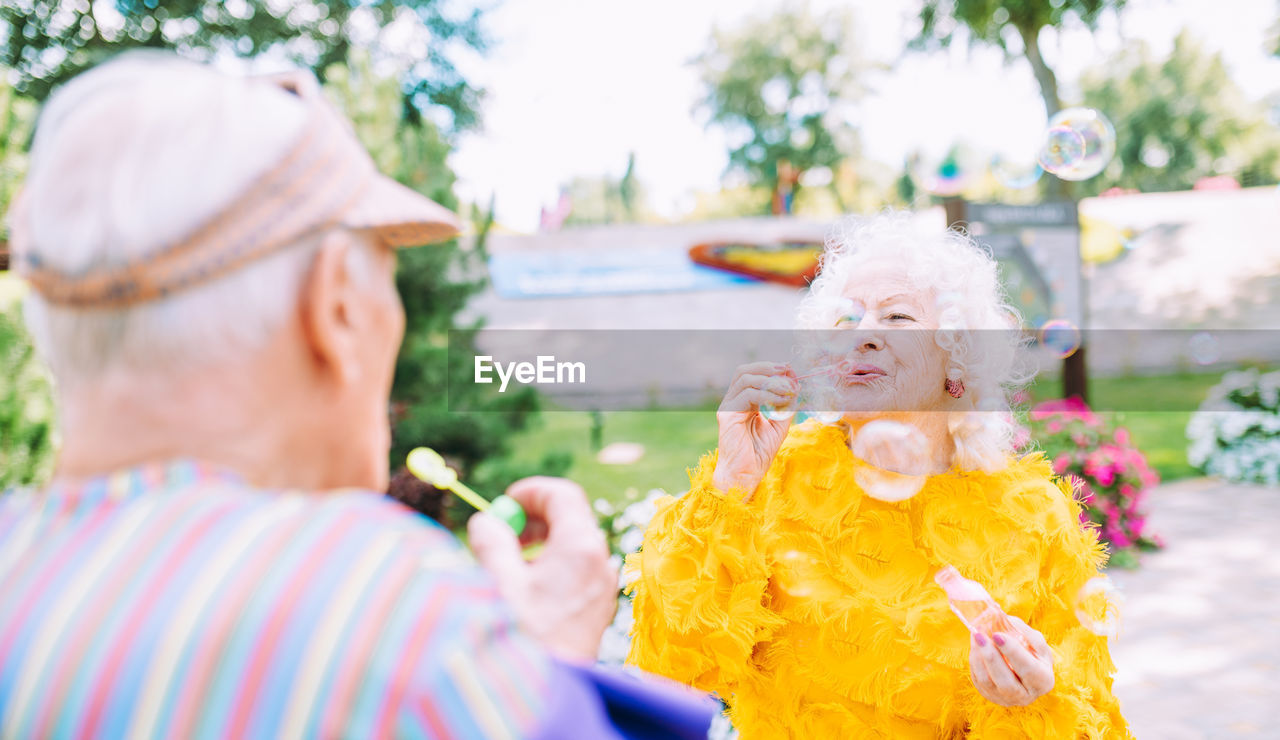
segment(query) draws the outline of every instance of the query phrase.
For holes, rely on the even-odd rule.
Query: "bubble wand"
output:
[[[437,488],[451,491],[480,512],[486,512],[506,522],[518,535],[522,533],[526,524],[526,514],[518,502],[505,495],[500,495],[490,502],[457,479],[457,472],[448,467],[442,457],[435,451],[426,447],[419,447],[412,450],[407,456],[406,465],[409,471],[419,479]]]

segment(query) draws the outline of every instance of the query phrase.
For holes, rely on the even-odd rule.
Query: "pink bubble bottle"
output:
[[[944,589],[948,597],[951,609],[971,632],[979,632],[990,638],[997,632],[1016,637],[1033,655],[1037,653],[1025,637],[1009,620],[1007,616],[982,585],[975,581],[965,578],[952,566],[948,565],[941,569],[935,576],[935,582]]]

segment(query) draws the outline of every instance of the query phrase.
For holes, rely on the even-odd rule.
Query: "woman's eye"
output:
[[[900,313],[893,313],[888,316],[886,320],[893,320],[895,321],[900,320],[911,321],[915,321],[915,319],[908,315]]]

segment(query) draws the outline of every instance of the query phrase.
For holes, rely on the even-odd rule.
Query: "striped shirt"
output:
[[[230,473],[187,461],[133,468],[78,485],[0,495],[0,737],[367,737],[511,738],[528,736],[545,723],[540,715],[560,677],[558,665],[517,628],[488,576],[446,530],[381,496],[361,491],[312,494],[255,490]]]

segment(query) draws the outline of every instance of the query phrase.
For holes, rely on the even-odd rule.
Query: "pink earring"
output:
[[[957,379],[947,378],[944,384],[944,387],[947,393],[952,397],[957,399],[963,396],[965,389],[963,382]]]

